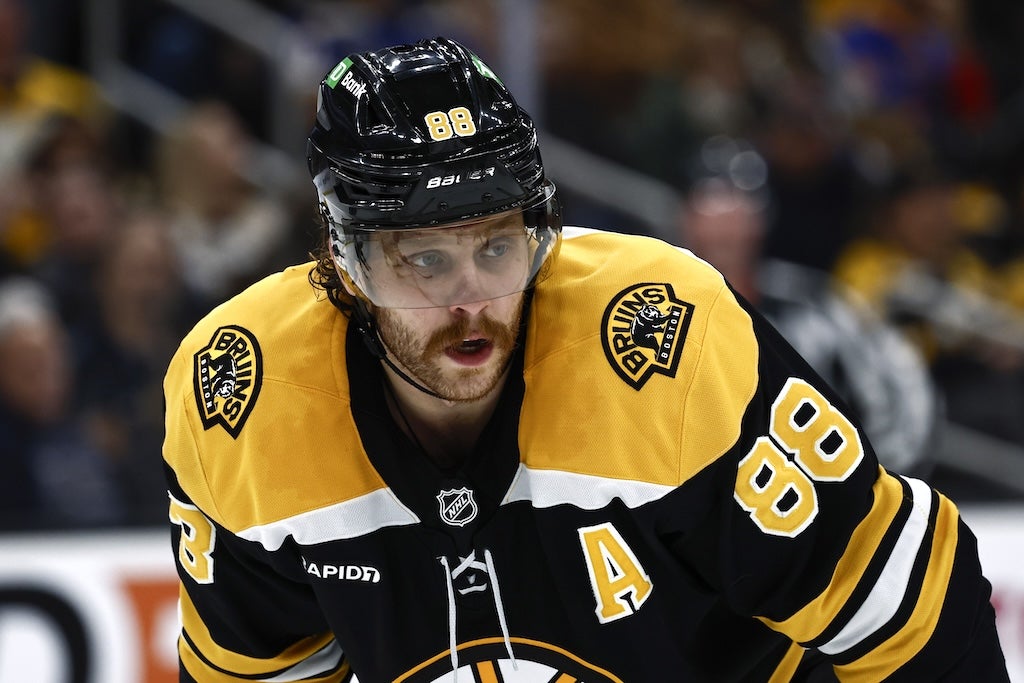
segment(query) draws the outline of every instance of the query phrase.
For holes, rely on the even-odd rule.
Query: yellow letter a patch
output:
[[[602,624],[636,613],[654,589],[652,582],[632,551],[612,524],[607,522],[596,526],[580,528],[578,532],[596,602],[596,614]]]

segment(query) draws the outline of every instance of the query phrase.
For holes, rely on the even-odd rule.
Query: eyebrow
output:
[[[520,221],[516,221],[514,216],[509,216],[498,220],[482,222],[474,225],[456,226],[432,230],[428,228],[424,229],[407,231],[395,231],[388,242],[396,247],[406,240],[416,240],[419,244],[426,245],[448,241],[453,235],[457,238],[469,237],[476,238],[489,238],[497,233],[512,232],[523,230],[524,224]]]

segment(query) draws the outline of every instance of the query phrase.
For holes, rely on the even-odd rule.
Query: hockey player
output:
[[[323,79],[307,156],[325,224],[320,260],[273,275],[216,309],[185,338],[167,373],[165,449],[175,550],[181,581],[181,681],[541,682],[764,681],[816,680],[1005,681],[1007,676],[974,538],[949,500],[920,481],[887,474],[844,404],[716,272],[693,254],[657,240],[562,226],[556,190],[544,173],[533,124],[487,65],[454,41],[437,39],[350,56]]]

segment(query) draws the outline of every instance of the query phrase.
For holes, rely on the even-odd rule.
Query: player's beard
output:
[[[519,299],[510,322],[502,323],[484,313],[476,316],[461,318],[435,331],[427,338],[403,321],[400,315],[388,309],[377,309],[375,313],[380,334],[395,361],[413,377],[444,400],[455,402],[469,402],[478,400],[489,394],[501,381],[516,345],[523,307],[523,298]],[[473,331],[487,338],[493,349],[491,357],[482,365],[475,367],[455,367],[445,356],[446,349],[458,345]]]

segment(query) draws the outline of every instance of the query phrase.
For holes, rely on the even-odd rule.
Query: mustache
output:
[[[512,348],[516,341],[515,334],[509,328],[486,315],[482,315],[478,318],[472,319],[465,318],[457,320],[433,333],[428,340],[424,349],[427,354],[431,355],[443,353],[445,349],[459,344],[468,337],[470,333],[475,332],[489,340],[496,347]]]

